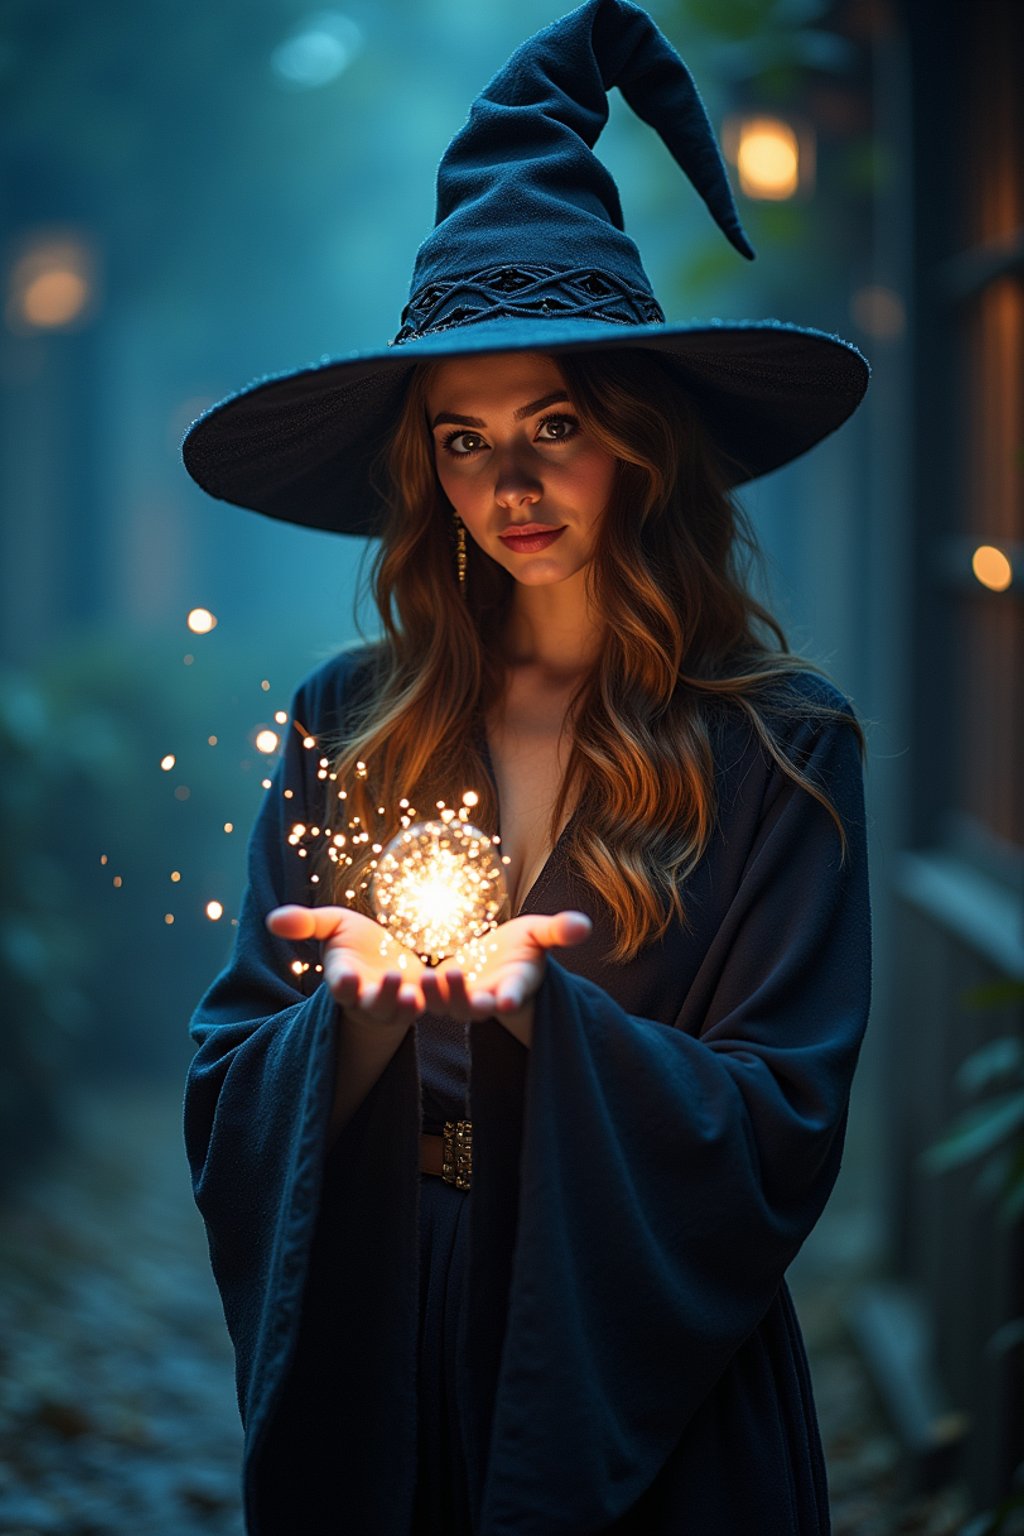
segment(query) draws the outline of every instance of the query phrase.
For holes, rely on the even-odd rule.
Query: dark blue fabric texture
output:
[[[417,1163],[422,1110],[416,1026],[330,1150],[325,1141],[332,1094],[334,1005],[313,970],[296,979],[290,962],[317,954],[267,934],[263,915],[278,903],[313,899],[306,865],[285,842],[290,823],[324,816],[317,758],[293,731],[251,838],[248,886],[231,961],[200,1004],[191,1029],[198,1048],[185,1091],[185,1132],[194,1185],[234,1346],[245,1439],[244,1495],[251,1536],[423,1533],[428,1490],[417,1470],[425,1393],[457,1421],[441,1428],[465,1459],[466,1528],[479,1536],[819,1536],[829,1530],[825,1471],[803,1345],[783,1275],[821,1213],[840,1166],[849,1091],[869,1008],[871,947],[861,764],[853,731],[840,721],[785,725],[786,749],[838,807],[850,844],[844,866],[832,817],[774,765],[738,711],[724,707],[714,744],[720,810],[709,851],[683,890],[689,917],[625,966],[609,962],[609,915],[567,867],[562,838],[524,905],[537,913],[577,907],[595,919],[591,939],[548,960],[529,1051],[494,1019],[469,1027],[474,1176],[463,1213],[447,1208],[448,1258]],[[356,653],[326,663],[297,692],[292,715],[318,739],[338,730],[361,674]],[[451,1282],[453,1322],[431,1356],[421,1354],[423,1307]],[[850,709],[833,685],[811,677],[800,684],[816,699]]]
[[[563,268],[591,267],[652,292],[636,246],[624,233],[621,205],[616,183],[592,151],[608,118],[608,91],[617,86],[633,111],[657,131],[735,248],[748,257],[755,255],[740,224],[715,134],[689,70],[646,11],[626,0],[591,0],[536,34],[519,48],[474,101],[466,124],[449,144],[438,170],[435,231],[423,242],[416,259],[410,290],[476,273],[502,259],[495,237],[513,238],[516,263],[553,263]]]

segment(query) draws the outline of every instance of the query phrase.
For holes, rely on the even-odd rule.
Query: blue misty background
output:
[[[0,1408],[20,1426],[22,1446],[0,1529],[158,1532],[236,1529],[229,1369],[195,1215],[184,1201],[178,1118],[192,1004],[226,957],[244,879],[244,840],[272,762],[254,744],[309,668],[351,638],[363,543],[289,527],[205,498],[181,467],[180,438],[200,410],[257,377],[385,342],[396,331],[417,246],[432,226],[435,165],[475,94],[521,40],[561,10],[536,0],[469,6],[449,0],[357,0],[331,11],[282,0],[71,5],[51,0],[9,0],[0,17],[0,194],[5,211],[6,322],[0,327],[0,619],[5,661],[0,699],[1,972],[5,995],[0,1126],[18,1258],[6,1276],[3,1325],[17,1383]],[[872,199],[885,170],[858,105],[866,63],[855,33],[835,31],[830,7],[811,0],[681,0],[650,7],[693,70],[716,128],[738,106],[821,111],[817,192],[785,204],[738,201],[759,260],[749,265],[732,251],[659,141],[615,97],[599,150],[621,187],[626,222],[670,319],[779,317],[837,332],[873,351],[854,297],[869,271]],[[871,417],[865,411],[838,438],[745,493],[769,560],[768,600],[796,649],[822,663],[863,708],[869,681],[865,542],[860,535]],[[47,238],[70,240],[87,270],[88,302],[67,327],[26,327],[13,307],[11,276],[25,251]],[[55,1334],[61,1309],[84,1318],[94,1355],[71,1358]],[[185,618],[199,604],[217,615],[210,635],[191,634]],[[199,1434],[219,1448],[198,1468],[188,1449]],[[32,1166],[51,1183],[20,1185],[17,1172]]]
[[[13,789],[12,839],[22,849],[8,954],[23,987],[49,993],[56,969],[65,994],[54,1029],[80,1028],[85,1056],[103,1072],[186,1060],[183,1018],[225,950],[242,880],[241,846],[266,768],[252,742],[307,668],[354,634],[353,607],[363,543],[284,526],[204,497],[182,471],[179,440],[203,407],[259,376],[382,343],[396,331],[416,247],[432,225],[435,165],[477,91],[525,35],[558,14],[535,0],[473,8],[437,0],[313,11],[288,3],[121,7],[109,2],[84,9],[50,3],[7,6],[0,58],[9,128],[1,161],[12,254],[51,230],[76,242],[88,257],[90,294],[84,313],[66,329],[6,328],[3,335],[3,633],[12,675],[8,726],[14,780],[29,775],[37,794]],[[615,96],[600,150],[620,184],[627,223],[671,318],[779,316],[857,336],[848,311],[860,240],[813,205],[740,204],[760,259],[752,266],[733,253],[658,140]],[[834,666],[841,684],[857,692],[858,423],[810,458],[747,494],[775,569],[773,601],[797,646]],[[693,68],[716,126],[751,83],[783,100],[812,60],[822,80],[850,75],[856,50],[815,23],[818,6],[760,8],[659,6],[656,13]],[[213,610],[219,626],[206,638],[189,635],[185,615],[197,604]],[[831,197],[855,221],[849,166],[840,164]],[[212,898],[226,909],[218,927],[202,915]],[[46,1099],[45,1083],[29,1081],[29,1098]]]

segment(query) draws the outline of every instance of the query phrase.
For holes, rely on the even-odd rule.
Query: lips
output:
[[[498,535],[503,538],[517,538],[537,534],[549,534],[560,530],[559,528],[539,523],[529,523],[520,525],[509,525]]]
[[[529,524],[506,529],[500,536],[509,551],[521,553],[532,553],[546,548],[555,542],[565,530],[564,526],[553,528],[547,525]]]

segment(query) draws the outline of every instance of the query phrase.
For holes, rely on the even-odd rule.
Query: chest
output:
[[[487,719],[487,738],[498,793],[501,852],[511,860],[504,869],[511,901],[511,915],[516,916],[547,862],[554,845],[550,835],[550,819],[563,780],[572,744],[565,725],[566,697],[534,695],[520,698],[512,695],[499,712],[492,712]],[[555,838],[556,842],[573,810],[570,802]]]

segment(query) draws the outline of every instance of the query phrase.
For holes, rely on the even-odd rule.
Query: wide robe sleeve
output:
[[[690,975],[666,979],[679,1011],[665,1022],[630,1014],[599,984],[573,972],[576,950],[550,959],[536,1001],[532,1048],[527,1052],[516,1224],[508,1239],[511,1260],[506,1331],[493,1385],[493,1419],[476,1525],[487,1536],[571,1536],[605,1531],[648,1490],[738,1351],[777,1300],[785,1271],[821,1213],[839,1169],[851,1081],[870,1005],[870,924],[861,764],[855,734],[845,722],[790,726],[789,754],[825,791],[841,816],[849,844],[843,864],[835,823],[824,808],[763,755],[750,754],[712,868],[711,899],[721,904]],[[483,1215],[500,1196],[501,1167],[488,1159],[489,1120],[504,1111],[511,1053],[507,1032],[492,1020],[473,1030],[474,1199]],[[697,1468],[697,1480],[728,1475],[726,1463]],[[776,1511],[771,1530],[805,1528]],[[672,1530],[693,1530],[684,1508]],[[737,1446],[733,1466],[742,1477],[744,1450]]]
[[[245,1430],[244,1485],[247,1530],[261,1536],[315,1528],[299,1514],[303,1489],[287,1484],[287,1467],[301,1484],[303,1468],[297,1456],[260,1456],[297,1343],[325,1174],[333,1179],[341,1220],[332,1235],[339,1251],[323,1313],[338,1334],[320,1341],[336,1385],[332,1404],[306,1402],[289,1428],[312,1448],[319,1424],[329,1423],[334,1442],[319,1458],[331,1470],[343,1445],[348,1469],[339,1499],[355,1530],[403,1531],[407,1524],[415,1465],[416,1234],[419,1086],[412,1030],[326,1157],[335,1068],[335,1004],[316,971],[320,946],[279,940],[265,928],[265,914],[279,904],[314,900],[308,865],[287,842],[291,827],[321,814],[326,790],[318,776],[321,751],[304,745],[309,724],[325,734],[339,726],[355,668],[353,657],[343,655],[311,675],[292,701],[286,745],[249,840],[248,877],[233,954],[195,1011],[190,1030],[198,1049],[189,1070],[185,1096],[185,1138],[196,1201],[206,1224],[212,1265],[235,1350],[239,1406]],[[388,1454],[405,1475],[381,1476],[381,1457]],[[310,969],[296,976],[292,966],[305,960]]]

